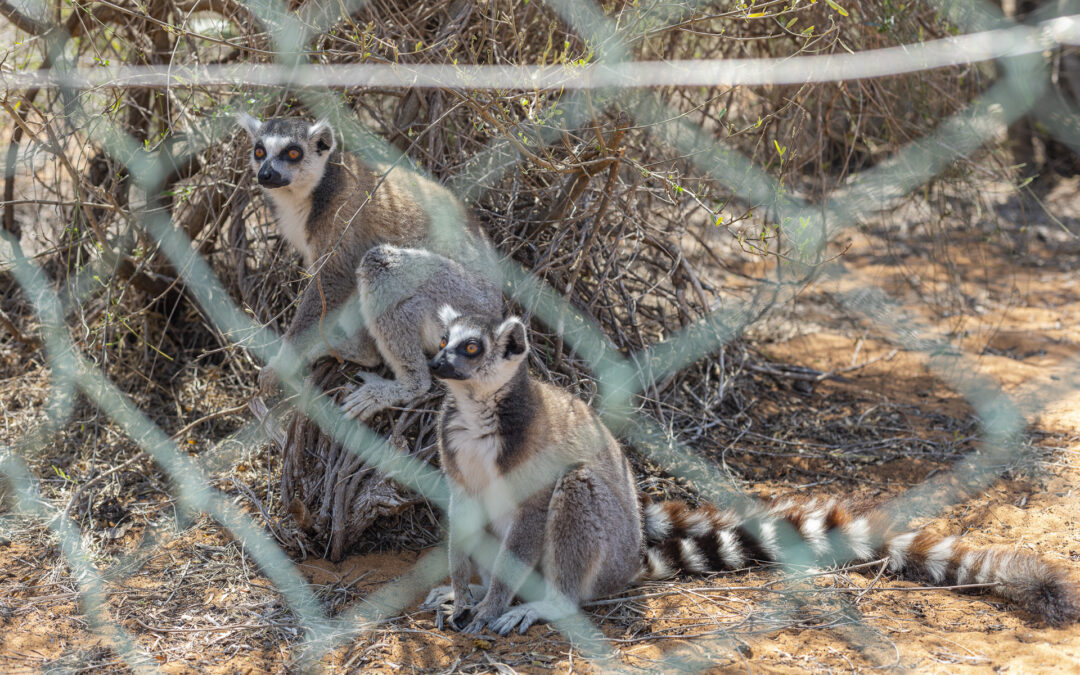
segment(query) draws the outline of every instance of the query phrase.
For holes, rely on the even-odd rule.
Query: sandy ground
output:
[[[1019,546],[1080,569],[1080,390],[1070,390],[1072,360],[1080,356],[1080,243],[1054,225],[996,236],[977,225],[948,232],[950,246],[934,251],[933,236],[887,229],[852,233],[843,263],[858,275],[817,284],[754,329],[753,346],[777,364],[797,364],[839,376],[806,386],[775,378],[790,389],[791,404],[777,409],[776,426],[802,408],[849,418],[888,408],[931,440],[972,430],[969,405],[927,367],[926,356],[895,346],[880,326],[839,309],[844,292],[872,282],[892,294],[912,326],[916,320],[972,355],[970,370],[990,378],[1033,411],[1028,454],[1003,469],[1004,478],[968,500],[944,510],[933,527],[966,535],[969,543]],[[622,666],[634,671],[676,670],[679,662],[724,672],[855,672],[885,669],[940,673],[1080,672],[1080,628],[1052,629],[994,597],[925,589],[863,571],[821,573],[798,586],[819,591],[792,595],[776,571],[757,571],[639,586],[620,600],[588,608],[591,616],[610,641]],[[295,664],[296,625],[269,581],[246,561],[239,546],[206,518],[197,517],[153,544],[150,524],[115,533],[107,568],[122,571],[108,584],[110,612],[166,672],[286,672]],[[77,603],[74,584],[47,536],[0,541],[0,670],[7,672],[123,668],[106,639],[93,633]],[[550,626],[535,626],[522,636],[480,639],[434,629],[433,617],[412,604],[398,617],[346,641],[322,661],[334,672],[485,672],[606,671],[614,664],[589,664]],[[776,493],[812,491],[877,498],[894,496],[949,467],[940,458],[917,456],[879,461],[838,458],[836,462],[735,452],[726,461],[747,463],[744,475],[751,487]],[[352,556],[336,564],[308,558],[299,567],[332,612],[347,611],[437,549]],[[1068,208],[1080,204],[1078,183],[1066,181],[1047,200],[1065,224],[1080,232],[1080,220]],[[234,476],[265,498],[265,465],[250,457],[216,483],[225,489]],[[124,509],[146,515],[142,523],[158,523],[171,506],[166,496],[149,489]],[[5,405],[11,405],[13,387],[31,387],[47,375],[33,368],[5,374]],[[1053,393],[1045,405],[1030,402]]]

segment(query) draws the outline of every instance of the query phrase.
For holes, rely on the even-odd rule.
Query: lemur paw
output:
[[[376,374],[364,371],[359,371],[356,376],[365,381],[346,396],[342,403],[343,409],[348,416],[356,418],[365,423],[388,406],[384,401],[384,397],[380,395],[380,390],[385,388],[387,381]]]
[[[421,610],[432,610],[437,609],[443,605],[453,603],[455,594],[451,585],[442,585],[432,588],[420,606]]]
[[[442,585],[435,587],[430,591],[425,600],[421,605],[421,609],[431,610],[443,604],[452,603],[455,599],[455,594],[452,585]],[[467,591],[468,597],[464,600],[471,604],[474,598],[483,597],[486,591],[486,586],[479,584],[469,584]]]
[[[460,630],[462,622],[468,614],[472,604],[472,597],[481,597],[486,589],[480,585],[472,584],[468,588],[464,598],[457,599],[452,587],[448,585],[435,587],[430,591],[420,609],[434,610],[436,629],[443,629],[447,618],[450,618],[450,626],[456,630]]]
[[[468,624],[461,632],[469,634],[479,634],[483,632],[486,627],[490,627],[495,621],[505,613],[505,607],[493,607],[488,603],[481,601],[474,609],[472,619]]]
[[[528,629],[537,622],[545,622],[548,608],[541,602],[533,602],[519,605],[508,610],[499,617],[489,624],[492,631],[504,637],[517,627],[520,634],[525,634]]]
[[[267,363],[259,372],[257,382],[258,390],[256,394],[264,399],[270,399],[276,397],[279,391],[279,378],[277,372]]]
[[[470,622],[464,628],[460,629],[461,633],[477,635],[482,633],[487,626],[491,619],[484,619],[474,616]]]

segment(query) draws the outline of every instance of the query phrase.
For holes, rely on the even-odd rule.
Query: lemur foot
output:
[[[461,632],[469,634],[479,634],[483,632],[485,628],[489,627],[501,617],[506,611],[506,606],[505,601],[493,602],[487,602],[491,599],[485,595],[485,599],[479,602],[473,609],[472,619]]]
[[[393,404],[389,399],[388,390],[394,386],[394,382],[385,379],[376,374],[365,371],[358,371],[355,375],[364,382],[346,396],[342,404],[346,414],[366,423],[379,412]]]
[[[513,607],[489,624],[492,631],[504,637],[517,627],[520,634],[525,634],[529,627],[539,622],[546,622],[548,616],[554,608],[541,601],[522,604]]]
[[[432,610],[442,605],[451,603],[455,601],[455,594],[452,585],[443,585],[432,588],[420,608],[426,610]],[[465,601],[471,604],[474,598],[482,598],[486,592],[486,587],[481,584],[470,584],[468,587],[468,597]]]
[[[421,605],[421,610],[434,610],[436,629],[444,629],[445,620],[449,616],[451,628],[460,629],[460,623],[468,613],[472,603],[472,599],[476,597],[482,597],[486,589],[480,584],[471,584],[468,588],[467,597],[458,602],[452,587],[448,585],[438,586],[432,589],[425,600]]]

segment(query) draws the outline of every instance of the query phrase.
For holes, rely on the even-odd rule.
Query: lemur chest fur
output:
[[[312,208],[312,203],[310,197],[301,197],[292,193],[288,188],[281,188],[276,191],[268,191],[279,231],[293,247],[301,253],[307,266],[312,263],[313,257],[308,237],[308,222]]]
[[[444,428],[444,441],[447,451],[451,454],[457,470],[451,478],[460,488],[471,496],[479,498],[495,533],[501,537],[512,521],[515,500],[498,464],[498,460],[503,449],[503,440],[498,428],[498,420],[494,406],[465,397],[455,402],[457,408],[448,414]]]

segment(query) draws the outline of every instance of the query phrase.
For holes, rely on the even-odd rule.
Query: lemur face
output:
[[[508,381],[517,371],[528,350],[528,344],[525,326],[519,318],[512,317],[497,325],[482,317],[462,316],[447,304],[439,312],[439,317],[444,329],[439,351],[429,363],[429,367],[434,377],[442,380],[465,382],[475,389],[496,390]]]
[[[325,120],[313,124],[298,118],[274,118],[261,122],[247,115],[240,115],[239,122],[249,132],[253,143],[250,157],[251,165],[260,185],[267,189],[289,188],[305,191],[312,190],[321,178],[327,161],[336,144],[333,131]]]

